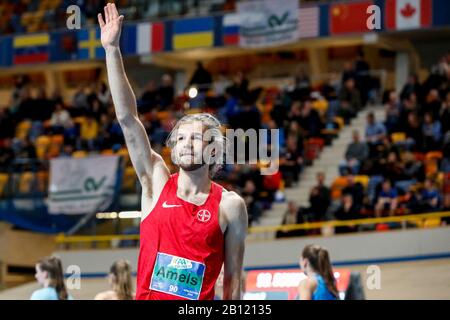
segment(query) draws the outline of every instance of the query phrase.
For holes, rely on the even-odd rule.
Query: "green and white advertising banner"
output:
[[[237,5],[240,24],[240,46],[245,47],[264,47],[290,43],[298,41],[299,37],[299,0],[253,0],[249,1],[238,2]]]
[[[49,212],[53,214],[86,214],[105,210],[111,205],[114,195],[114,187],[116,184],[119,161],[119,156],[95,156],[80,159],[68,158],[55,158],[50,161],[50,176],[48,206]]]

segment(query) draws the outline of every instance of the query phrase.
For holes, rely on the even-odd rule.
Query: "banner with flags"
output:
[[[138,23],[137,26],[136,40],[137,52],[139,54],[146,54],[163,51],[164,49],[164,39],[165,35],[164,30],[164,23]]]
[[[349,33],[364,33],[370,31],[367,27],[367,20],[369,16],[367,12],[367,8],[371,5],[373,5],[373,1],[365,1],[361,2],[343,3],[329,5],[331,6],[329,8],[330,32],[331,35],[335,35]]]
[[[117,173],[119,160],[119,156],[97,156],[79,159],[69,158],[55,158],[50,161],[50,176],[48,206],[49,212],[53,214],[86,214],[106,210],[112,203],[114,196],[114,191],[117,180]]]
[[[320,36],[320,10],[318,6],[313,7],[307,7],[299,9],[299,38],[312,38]]]
[[[385,7],[385,24],[387,29],[392,30],[403,30],[424,28],[431,26],[432,18],[432,0],[386,0]],[[446,15],[450,15],[449,11]]]
[[[214,19],[211,17],[206,17],[202,18],[191,18],[180,20],[175,20],[173,23],[173,29],[172,46],[174,50],[198,48],[203,47],[212,47],[214,44]]]
[[[261,0],[257,1],[239,2],[237,6],[240,19],[240,45],[243,47],[260,47],[277,45],[295,42],[299,37],[298,17],[299,3],[297,0],[280,0],[276,1],[268,0]]]
[[[35,63],[44,63],[49,61],[49,53],[50,35],[47,33],[38,33],[40,34],[27,35],[15,36],[13,39],[13,64],[17,65]]]
[[[90,59],[105,58],[105,52],[101,44],[101,39],[100,41],[101,33],[100,28],[90,28],[92,29],[79,30],[77,34],[78,42],[78,59]]]
[[[222,25],[223,43],[225,45],[238,45],[240,41],[239,42],[239,37],[240,21],[239,14],[235,13],[230,13],[232,14],[225,14],[223,17]]]

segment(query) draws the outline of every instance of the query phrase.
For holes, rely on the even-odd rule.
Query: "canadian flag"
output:
[[[392,30],[400,30],[417,29],[423,27],[431,26],[432,14],[432,0],[386,0],[385,9],[385,18],[386,28]]]

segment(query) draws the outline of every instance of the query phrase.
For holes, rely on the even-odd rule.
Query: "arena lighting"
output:
[[[188,94],[191,99],[195,98],[197,96],[198,92],[197,88],[193,87],[192,87],[190,88],[189,89]]]
[[[96,214],[96,218],[99,219],[116,219],[118,218],[123,219],[127,219],[140,218],[142,214],[138,211],[123,211],[118,213],[116,212],[100,212]]]

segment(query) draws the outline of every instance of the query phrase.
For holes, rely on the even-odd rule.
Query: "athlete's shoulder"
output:
[[[117,297],[115,292],[111,290],[109,291],[107,291],[99,293],[95,296],[94,300],[117,300]]]
[[[228,221],[236,220],[245,221],[247,220],[247,215],[246,204],[243,198],[234,191],[230,191],[223,189],[222,195],[222,199],[220,204],[221,210],[225,215]]]

